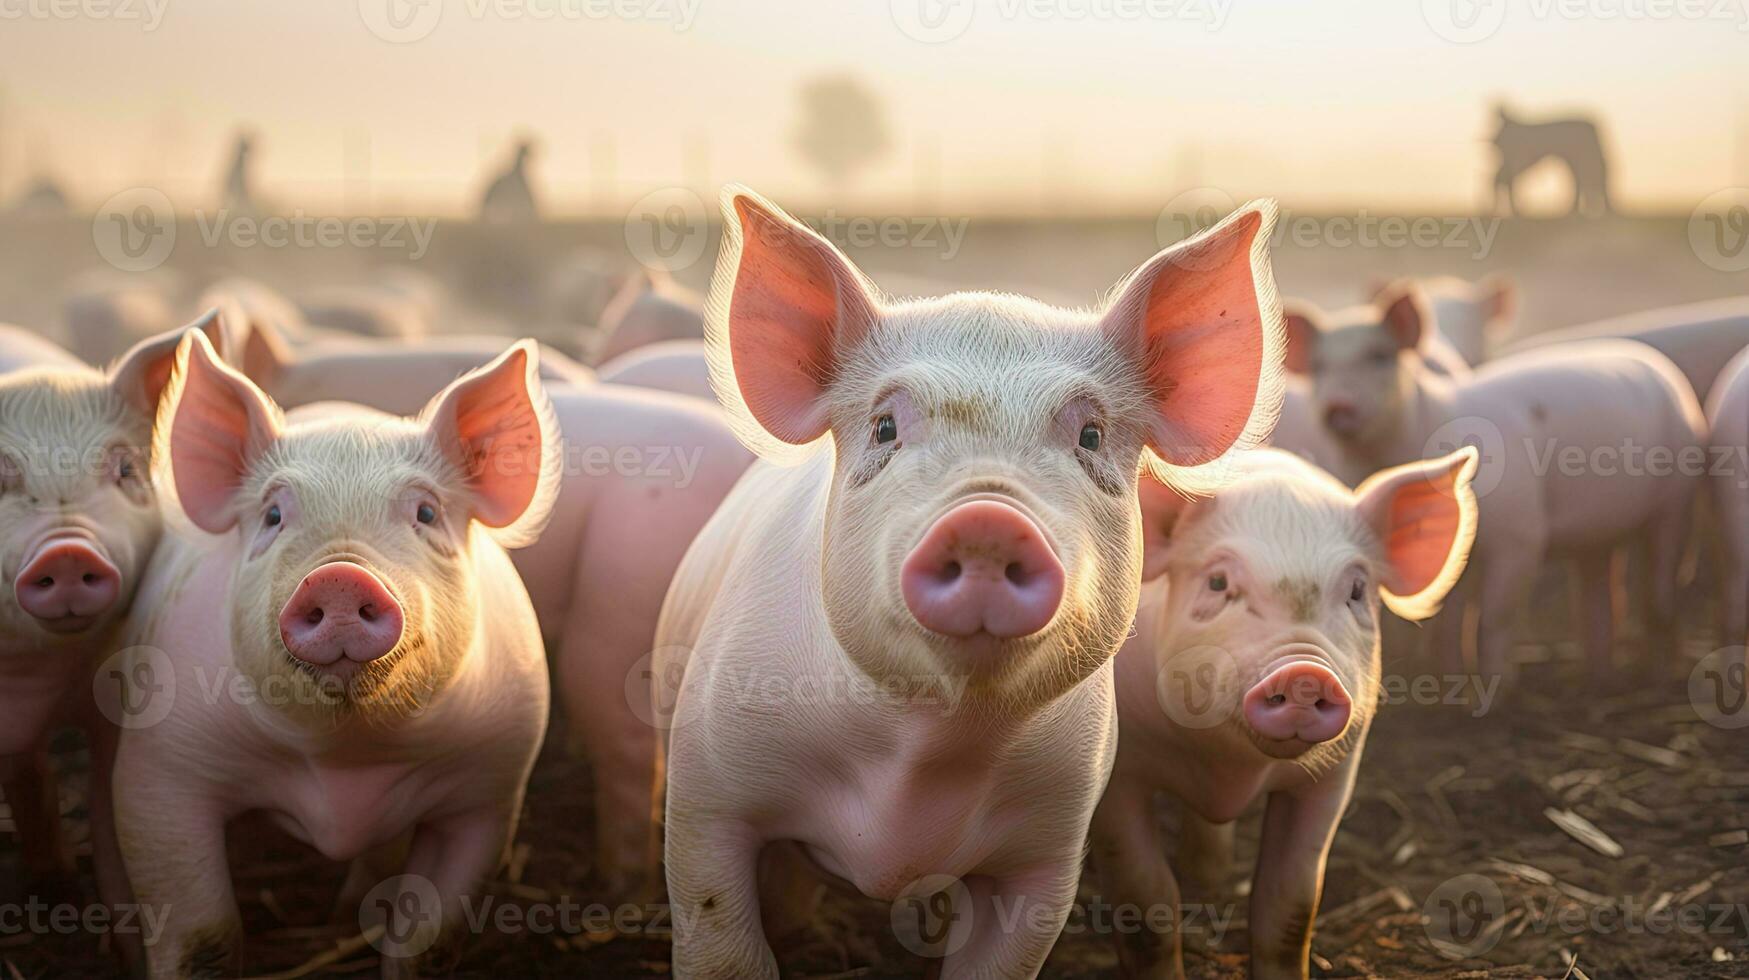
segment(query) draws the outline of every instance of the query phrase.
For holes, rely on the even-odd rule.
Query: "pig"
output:
[[[28,329],[7,324],[0,324],[0,376],[23,368],[36,367],[50,367],[74,370],[86,368],[85,361],[37,333]]]
[[[1534,334],[1508,346],[1503,354],[1537,350],[1579,341],[1603,339],[1624,339],[1645,343],[1671,360],[1688,380],[1699,399],[1706,401],[1722,367],[1742,348],[1749,345],[1749,297],[1734,297],[1691,304],[1645,311],[1590,324]]]
[[[935,947],[943,978],[1036,976],[1068,915],[1079,877],[1086,829],[1117,748],[1111,658],[1130,630],[1141,576],[1142,543],[1135,483],[1141,466],[1187,492],[1218,487],[1230,452],[1258,444],[1278,409],[1279,304],[1267,264],[1273,204],[1250,204],[1198,237],[1160,253],[1123,281],[1103,315],[1054,309],[1031,299],[980,293],[889,303],[832,244],[752,192],[732,187],[724,195],[725,242],[707,308],[714,386],[742,437],[761,454],[693,544],[673,581],[657,627],[652,708],[664,722],[665,873],[674,915],[674,975],[682,979],[778,976],[760,905],[759,863],[770,855],[879,901],[946,900],[971,931],[959,948]]]
[[[645,898],[656,883],[647,866],[653,839],[651,813],[657,733],[650,710],[649,664],[661,608],[670,582],[689,546],[753,460],[717,406],[700,399],[599,383],[581,389],[551,384],[548,388],[563,436],[565,464],[552,518],[540,541],[512,556],[529,592],[552,658],[557,698],[568,728],[570,750],[588,759],[593,778],[595,867],[604,895],[616,902]]]
[[[241,925],[226,862],[225,825],[243,812],[264,811],[289,833],[331,859],[355,861],[341,900],[352,904],[380,878],[398,871],[428,882],[430,898],[404,891],[387,903],[397,911],[379,940],[385,977],[412,973],[420,950],[448,933],[468,896],[505,856],[548,714],[547,669],[533,610],[505,550],[530,544],[547,521],[558,482],[557,429],[537,372],[537,349],[525,341],[439,391],[416,420],[346,406],[311,408],[287,417],[261,390],[223,362],[202,336],[183,344],[157,431],[160,483],[190,526],[165,541],[147,573],[122,677],[155,676],[154,688],[177,691],[160,721],[122,730],[113,785],[122,854],[136,900],[168,911],[146,954],[151,977],[172,977],[235,968]],[[404,867],[388,867],[386,855],[404,848]]]
[[[0,327],[6,353],[0,381],[0,784],[20,837],[27,876],[55,888],[74,881],[72,857],[59,833],[59,799],[46,751],[50,728],[62,724],[96,725],[100,720],[89,709],[90,674],[97,659],[110,652],[162,530],[148,464],[155,407],[170,372],[180,330],[141,341],[103,373],[45,342],[23,343],[30,335],[16,327]],[[94,775],[91,811],[96,868],[101,883],[113,883],[119,873],[109,833],[106,787]],[[217,331],[211,316],[199,326]]]
[[[431,333],[428,309],[417,299],[397,290],[368,287],[329,287],[315,292],[299,304],[303,316],[310,323],[369,338],[405,341],[422,341]]]
[[[1155,797],[1167,792],[1186,807],[1182,853],[1188,869],[1216,865],[1227,852],[1231,823],[1260,795],[1268,801],[1252,888],[1249,921],[1252,978],[1305,977],[1327,850],[1352,791],[1368,729],[1380,694],[1380,601],[1406,619],[1421,620],[1434,613],[1465,565],[1476,527],[1475,448],[1465,447],[1447,456],[1384,470],[1351,491],[1323,470],[1279,449],[1257,450],[1238,462],[1234,482],[1211,499],[1188,502],[1167,487],[1145,481],[1141,493],[1146,558],[1136,629],[1114,658],[1121,738],[1111,779],[1092,824],[1093,856],[1105,900],[1115,908],[1149,909],[1179,904],[1179,888],[1159,846]],[[1183,977],[1181,932],[1174,928],[1117,934],[1121,973],[1128,977]]]
[[[1323,467],[1334,468],[1342,458],[1340,447],[1314,414],[1311,386],[1303,376],[1289,375],[1285,380],[1280,418],[1269,437],[1269,444]]]
[[[1474,282],[1453,276],[1434,276],[1417,280],[1428,300],[1433,321],[1437,324],[1437,333],[1462,362],[1472,368],[1481,365],[1512,331],[1517,309],[1517,286],[1508,276],[1492,274]],[[1401,288],[1398,282],[1382,282],[1374,288],[1374,303]]]
[[[1714,459],[1710,480],[1713,504],[1721,550],[1719,617],[1722,642],[1728,645],[1749,644],[1749,347],[1745,347],[1722,368],[1707,401],[1707,416]]]
[[[291,345],[266,319],[249,319],[240,345],[240,364],[245,374],[285,408],[297,407],[322,401],[356,401],[391,414],[413,414],[423,405],[430,392],[463,373],[487,363],[510,346],[508,340],[492,337],[448,336],[427,338],[414,344],[397,341],[364,339]],[[589,384],[594,373],[559,353],[542,348],[539,369],[545,383]]]
[[[600,326],[600,337],[593,363],[603,364],[643,346],[669,340],[698,340],[704,337],[703,312],[696,298],[676,288],[624,291],[604,313]]]
[[[634,349],[600,366],[596,373],[598,380],[604,383],[650,388],[703,399],[714,400],[707,355],[702,341],[686,340],[670,340],[656,343]]]
[[[663,271],[628,264],[605,253],[584,249],[565,256],[549,274],[543,292],[546,315],[560,322],[592,328],[599,327],[607,310],[620,295],[631,297],[667,284],[667,275]]]
[[[67,341],[72,351],[88,364],[102,365],[146,338],[163,334],[178,322],[169,299],[163,291],[150,284],[118,285],[112,283],[77,289],[66,299],[63,312]]]
[[[1420,291],[1408,287],[1371,315],[1330,324],[1301,310],[1287,316],[1289,369],[1312,373],[1314,412],[1334,437],[1342,453],[1334,474],[1351,485],[1371,472],[1476,440],[1482,451],[1478,485],[1483,533],[1475,544],[1471,569],[1449,610],[1436,621],[1431,637],[1447,669],[1463,672],[1462,609],[1471,600],[1480,607],[1476,666],[1489,677],[1506,673],[1511,617],[1546,558],[1573,561],[1583,605],[1583,644],[1596,679],[1608,674],[1613,640],[1611,565],[1618,550],[1642,540],[1650,546],[1649,606],[1656,636],[1673,634],[1679,571],[1693,498],[1703,471],[1705,421],[1691,387],[1669,360],[1644,344],[1615,340],[1590,341],[1495,359],[1466,379],[1448,380],[1421,369],[1414,351],[1430,320]]]

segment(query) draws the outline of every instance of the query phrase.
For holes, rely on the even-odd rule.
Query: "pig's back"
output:
[[[28,367],[83,367],[84,362],[59,346],[23,328],[0,323],[0,374]]]
[[[1749,343],[1749,296],[1732,298],[1651,310],[1532,336],[1513,345],[1508,352],[1512,353],[1584,341],[1611,338],[1637,340],[1662,353],[1681,371],[1700,398],[1706,398],[1726,362]]]

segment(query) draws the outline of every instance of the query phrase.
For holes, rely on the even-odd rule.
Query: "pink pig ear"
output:
[[[160,399],[171,378],[179,345],[187,331],[196,330],[204,334],[216,349],[224,351],[226,322],[216,308],[190,325],[142,340],[119,358],[110,373],[112,386],[130,405],[150,419],[155,419]]]
[[[1178,491],[1162,482],[1144,467],[1138,480],[1138,496],[1140,505],[1144,554],[1141,580],[1147,582],[1165,573],[1172,532],[1179,518],[1193,502]]]
[[[760,429],[782,443],[797,446],[813,442],[829,430],[826,390],[838,372],[842,356],[861,339],[877,316],[877,303],[866,280],[830,242],[753,193],[737,188],[724,197],[726,237],[717,283],[713,284],[709,335],[716,386],[733,414],[737,398]]]
[[[221,361],[205,332],[190,332],[179,351],[179,374],[172,382],[168,403],[168,425],[160,425],[160,458],[168,458],[176,495],[184,512],[197,527],[214,534],[223,533],[236,524],[235,497],[251,465],[277,438],[282,428],[279,410],[254,384]]]
[[[1137,364],[1154,400],[1155,418],[1147,444],[1164,462],[1173,484],[1187,490],[1211,489],[1220,482],[1217,474],[1187,472],[1229,452],[1259,444],[1272,429],[1282,395],[1283,336],[1280,307],[1268,261],[1268,244],[1276,210],[1272,201],[1249,204],[1200,236],[1161,252],[1135,272],[1119,287],[1118,296],[1100,324],[1107,337]]]
[[[1467,563],[1477,524],[1477,505],[1471,482],[1478,465],[1478,452],[1468,445],[1445,457],[1420,461],[1382,471],[1365,480],[1355,492],[1358,511],[1383,544],[1385,552],[1381,584],[1384,602],[1394,613],[1412,621],[1432,617]]]
[[[1309,303],[1294,301],[1283,301],[1283,324],[1285,333],[1284,366],[1289,373],[1303,375],[1311,373],[1311,363],[1319,336],[1319,323],[1322,313]]]
[[[1397,281],[1383,288],[1374,299],[1382,314],[1381,323],[1402,350],[1416,349],[1430,332],[1427,328],[1431,321],[1430,308],[1422,287],[1411,279]]]
[[[473,515],[506,548],[521,547],[533,542],[547,522],[558,487],[560,463],[559,431],[551,403],[538,378],[538,348],[532,340],[521,340],[485,366],[451,383],[428,404],[423,417],[436,444],[459,469],[475,501]]]

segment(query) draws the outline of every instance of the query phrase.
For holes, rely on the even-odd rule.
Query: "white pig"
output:
[[[1435,276],[1415,280],[1426,295],[1438,335],[1463,362],[1473,368],[1485,362],[1512,330],[1517,309],[1517,289],[1511,278],[1494,273],[1474,282],[1453,276]],[[1374,302],[1401,289],[1397,282],[1384,282],[1374,290]]]
[[[1622,339],[1643,342],[1670,359],[1687,378],[1699,398],[1706,401],[1723,365],[1749,342],[1749,298],[1733,297],[1685,305],[1643,311],[1599,322],[1533,334],[1509,346],[1504,353],[1516,353],[1589,340]]]
[[[1712,389],[1706,408],[1715,463],[1710,474],[1714,514],[1722,551],[1720,594],[1721,641],[1728,645],[1749,643],[1749,347],[1745,347],[1724,367]]]
[[[1219,866],[1233,821],[1260,796],[1268,800],[1250,898],[1251,977],[1304,979],[1328,849],[1350,796],[1380,689],[1379,601],[1412,621],[1432,615],[1463,568],[1476,527],[1476,503],[1470,487],[1477,451],[1468,446],[1448,456],[1385,470],[1351,491],[1324,471],[1280,450],[1260,450],[1239,461],[1236,481],[1210,500],[1189,502],[1158,484],[1141,488],[1147,563],[1159,576],[1144,583],[1135,632],[1115,658],[1121,741],[1111,780],[1093,821],[1093,852],[1105,900],[1118,910],[1177,906],[1180,889],[1160,847],[1155,798],[1165,792],[1185,804],[1183,864]],[[1183,978],[1181,933],[1176,926],[1116,934],[1123,976]]]
[[[333,860],[357,860],[341,899],[355,904],[380,875],[403,871],[429,881],[431,898],[383,933],[385,976],[412,972],[416,952],[458,919],[460,903],[502,860],[548,715],[547,667],[530,601],[504,550],[534,541],[548,516],[559,473],[556,432],[530,343],[524,342],[435,395],[419,419],[392,418],[350,405],[286,418],[264,394],[196,337],[184,345],[157,432],[161,480],[193,527],[164,542],[142,586],[127,678],[156,675],[153,687],[176,692],[162,720],[122,732],[114,788],[122,854],[138,901],[169,910],[148,958],[152,977],[174,977],[226,966],[240,938],[240,921],[226,862],[225,826],[242,812],[265,811],[290,833]],[[404,867],[382,868],[383,854],[408,845]]]
[[[1617,550],[1642,538],[1650,544],[1651,635],[1673,634],[1679,569],[1693,498],[1704,472],[1704,417],[1688,383],[1670,361],[1645,345],[1626,341],[1589,341],[1495,359],[1466,379],[1446,380],[1423,370],[1413,352],[1429,318],[1417,289],[1397,293],[1376,315],[1329,324],[1305,315],[1287,316],[1289,368],[1312,372],[1314,411],[1336,439],[1342,455],[1332,472],[1350,484],[1377,470],[1473,443],[1482,451],[1477,487],[1483,521],[1470,571],[1448,613],[1439,619],[1432,638],[1448,669],[1462,672],[1463,601],[1479,602],[1478,665],[1489,676],[1505,672],[1512,614],[1546,559],[1573,559],[1584,604],[1583,645],[1596,675],[1608,673],[1614,624],[1609,571]]]
[[[1129,631],[1141,576],[1142,542],[1135,486],[1139,465],[1186,489],[1218,486],[1227,452],[1257,444],[1278,409],[1278,303],[1266,261],[1273,206],[1250,205],[1198,238],[1162,252],[1129,276],[1103,315],[1055,309],[1029,299],[980,293],[889,303],[832,244],[752,193],[732,188],[724,197],[726,239],[708,309],[715,385],[744,438],[762,454],[693,544],[675,577],[658,626],[654,703],[666,719],[666,872],[675,917],[674,972],[681,979],[777,977],[776,959],[763,934],[756,866],[769,844],[867,897],[888,902],[938,896],[953,900],[972,933],[940,963],[944,978],[1036,976],[1070,909],[1079,875],[1087,826],[1117,746],[1110,659]]]

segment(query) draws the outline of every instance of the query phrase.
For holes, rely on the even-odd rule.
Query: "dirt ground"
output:
[[[1545,582],[1531,600],[1517,655],[1523,670],[1516,687],[1482,711],[1478,700],[1457,704],[1435,668],[1386,649],[1387,690],[1399,692],[1382,707],[1366,751],[1356,798],[1336,837],[1314,941],[1314,977],[1749,977],[1749,731],[1706,722],[1707,656],[1718,649],[1703,581],[1687,594],[1681,638],[1626,635],[1620,646],[1618,679],[1598,689],[1587,685],[1566,627],[1560,582]],[[1749,291],[1742,275],[1722,275],[1694,260],[1674,219],[1637,228],[1508,230],[1486,262],[1435,256],[1290,250],[1277,261],[1285,286],[1327,301],[1358,295],[1364,275],[1513,268],[1526,290],[1526,320],[1540,329],[1664,303]],[[378,966],[353,917],[327,924],[343,870],[263,826],[247,822],[232,831],[232,866],[249,936],[247,972],[283,976],[369,976]],[[589,772],[565,753],[561,718],[533,777],[513,866],[488,887],[494,902],[524,910],[598,902],[591,873]],[[483,977],[667,977],[667,924],[568,928],[485,929],[462,949],[448,976]],[[1053,255],[1077,255],[1049,284],[1061,293],[1088,293],[1150,251],[1143,224],[1116,232],[1060,228],[1043,247],[1035,234],[993,242],[972,237],[946,278],[978,281],[995,269],[1010,287]],[[811,978],[918,977],[881,908],[833,899],[819,934],[782,951],[787,975]],[[87,930],[9,930],[0,922],[0,980],[101,976],[114,973],[105,935]],[[1236,894],[1253,853],[1259,813],[1242,822],[1231,895],[1211,896],[1185,962],[1192,978],[1245,976],[1245,902]],[[1057,945],[1044,975],[1078,979],[1113,976],[1113,941],[1078,917]],[[0,318],[43,307],[26,285],[42,263],[72,264],[52,248],[29,255],[15,241],[4,252],[20,260],[0,274]],[[85,833],[84,750],[71,734],[56,746],[65,769],[63,810],[81,842]],[[0,881],[7,880],[18,857],[7,817],[0,824]],[[92,901],[88,845],[81,844],[83,877],[75,903]],[[928,268],[927,257],[903,256],[886,262],[896,272]],[[1088,911],[1098,907],[1090,875],[1080,898]]]

